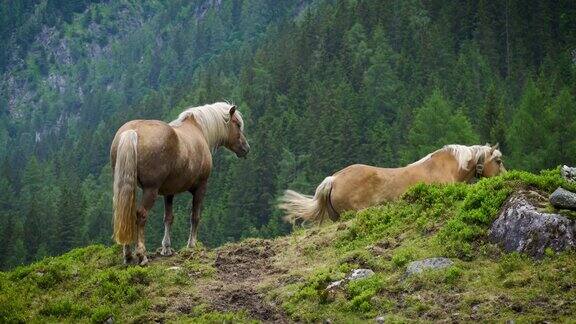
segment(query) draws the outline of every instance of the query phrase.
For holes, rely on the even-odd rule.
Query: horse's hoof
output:
[[[195,240],[193,241],[188,241],[187,246],[188,249],[194,249],[196,246],[196,242]]]
[[[130,256],[124,256],[123,261],[124,265],[129,265],[133,263],[134,263],[134,259],[132,255],[128,255]]]
[[[140,266],[144,266],[148,264],[149,261],[148,260],[147,256],[143,255],[144,256],[139,256],[139,263],[138,263]]]
[[[160,253],[163,256],[172,256],[174,253],[174,251],[169,247],[163,247]]]

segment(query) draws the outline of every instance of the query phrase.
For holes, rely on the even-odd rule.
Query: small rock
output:
[[[557,208],[564,209],[576,210],[576,194],[560,187],[559,187],[550,195],[549,200],[551,204]]]
[[[171,266],[173,267],[169,267],[168,270],[179,270],[182,268],[178,266]]]
[[[110,317],[104,321],[104,324],[112,324],[114,323],[114,319],[112,315],[111,317]]]
[[[375,320],[376,323],[381,324],[385,323],[385,317],[383,316],[378,316],[380,317],[376,317]]]
[[[340,280],[330,283],[326,288],[326,290],[332,290],[338,288],[340,288],[344,281],[345,280]]]
[[[344,298],[345,294],[345,291],[344,286],[346,282],[345,278],[344,280],[339,280],[331,283],[325,288],[326,296],[325,294],[327,301],[332,301],[336,300],[339,296]]]
[[[429,269],[439,269],[449,267],[454,263],[450,259],[442,257],[437,257],[435,258],[430,258],[411,262],[407,267],[406,274],[408,276],[422,272]]]
[[[351,281],[354,280],[362,279],[370,277],[375,274],[374,273],[372,270],[368,269],[356,269],[352,271],[352,273],[347,276],[346,279]]]
[[[557,252],[576,247],[574,228],[574,221],[558,214],[540,212],[534,204],[539,202],[532,202],[527,196],[526,192],[520,191],[511,196],[505,204],[499,216],[492,225],[489,235],[491,241],[500,245],[508,252],[516,251],[527,254],[535,258],[540,258],[545,255],[545,251],[548,247]],[[545,201],[545,197],[540,199]]]
[[[572,182],[576,182],[576,168],[572,167],[569,167],[565,165],[563,165],[561,169],[561,173],[564,178],[568,181]]]
[[[344,279],[332,282],[325,289],[328,293],[333,295],[339,291],[347,282],[362,279],[367,278],[375,274],[371,269],[355,269],[348,275]]]

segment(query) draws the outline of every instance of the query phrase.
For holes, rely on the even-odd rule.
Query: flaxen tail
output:
[[[114,230],[113,235],[114,240],[119,244],[131,244],[136,238],[136,197],[137,175],[137,148],[138,136],[135,130],[127,130],[120,134],[116,155],[116,160],[114,168],[113,201],[114,214],[113,223]]]
[[[284,220],[293,224],[298,220],[309,221],[316,223],[321,223],[328,217],[335,219],[337,216],[330,203],[330,195],[334,178],[333,176],[329,176],[323,180],[323,181],[317,188],[314,196],[304,195],[288,189],[280,200],[278,207],[286,212],[286,216],[284,216]]]

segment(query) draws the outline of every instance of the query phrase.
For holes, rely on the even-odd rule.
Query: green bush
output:
[[[105,322],[108,318],[112,317],[114,313],[113,313],[112,309],[108,306],[98,306],[93,310],[91,318],[91,322],[94,323],[101,323]]]
[[[149,281],[148,272],[147,268],[137,267],[129,267],[125,269],[107,269],[98,274],[92,279],[92,283],[95,288],[93,293],[95,298],[105,300],[112,303],[134,303],[141,295],[143,285],[147,285]]]
[[[400,250],[396,252],[392,258],[392,261],[394,265],[398,267],[402,267],[414,260],[414,255],[412,251],[408,249],[400,249]]]
[[[457,282],[461,277],[463,273],[462,269],[456,266],[452,266],[446,270],[444,278],[445,283],[449,284],[453,284]]]
[[[25,306],[20,296],[16,296],[10,293],[11,287],[0,280],[0,323],[25,323],[23,315],[24,314]]]
[[[383,278],[377,275],[375,275],[368,278],[352,281],[347,284],[346,289],[349,301],[348,303],[348,307],[351,311],[363,313],[366,316],[370,316],[376,305],[373,305],[372,300],[384,287],[384,282]]]
[[[77,318],[84,317],[90,315],[90,310],[87,308],[78,304],[77,302],[74,302],[67,298],[59,300],[51,301],[48,302],[40,309],[39,314],[45,316],[51,316],[59,318],[63,318],[70,317]]]

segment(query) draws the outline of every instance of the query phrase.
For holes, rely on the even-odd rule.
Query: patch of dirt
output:
[[[260,239],[249,239],[242,242],[226,245],[214,250],[209,250],[201,248],[192,250],[183,250],[170,257],[164,257],[159,254],[159,250],[149,256],[150,261],[164,265],[167,271],[185,271],[190,280],[194,281],[193,290],[176,290],[167,295],[165,301],[153,306],[153,311],[158,316],[165,314],[192,314],[196,306],[205,305],[212,310],[220,312],[232,312],[245,311],[251,318],[268,323],[289,323],[288,318],[279,306],[265,296],[261,287],[262,283],[271,283],[276,284],[288,280],[296,281],[302,278],[288,278],[288,269],[282,269],[274,264],[274,258],[280,249],[281,243]],[[206,277],[201,273],[194,273],[189,269],[185,269],[184,264],[188,259],[200,264],[213,265],[216,271],[213,277]]]
[[[288,271],[275,267],[273,260],[276,252],[272,241],[266,240],[254,239],[222,247],[216,251],[215,265],[217,272],[215,280],[200,288],[202,295],[206,296],[214,309],[221,312],[245,310],[251,317],[265,322],[288,323],[288,319],[281,309],[271,301],[267,300],[263,293],[258,290],[258,285],[267,280],[278,278]]]
[[[179,294],[176,296],[171,296],[171,301],[168,306],[166,306],[167,310],[171,313],[190,314],[195,306],[197,306],[200,302],[199,297],[188,294]]]

